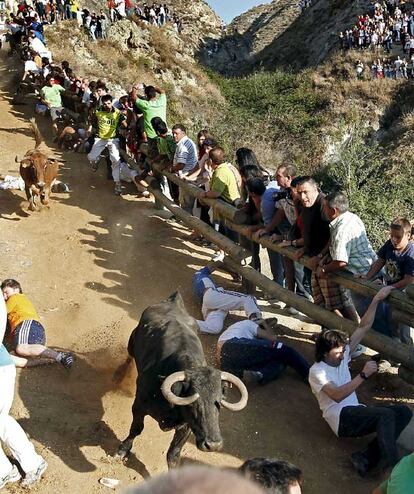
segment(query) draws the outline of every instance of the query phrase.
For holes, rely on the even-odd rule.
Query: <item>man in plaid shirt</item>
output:
[[[366,273],[372,263],[376,259],[376,255],[368,239],[364,224],[358,216],[349,211],[349,202],[347,196],[342,192],[334,192],[324,198],[324,214],[330,222],[330,237],[329,252],[321,261],[316,272],[317,283],[315,300],[323,301],[327,309],[341,301],[347,307],[351,307],[353,301],[359,314],[363,313],[370,301],[364,300],[356,294],[352,294],[352,302],[347,290],[330,280],[329,284],[323,283],[329,273],[346,270],[354,274]],[[352,319],[358,321],[358,314],[351,311]]]

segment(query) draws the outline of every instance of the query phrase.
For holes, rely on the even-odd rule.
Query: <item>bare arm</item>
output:
[[[414,283],[414,276],[409,275],[405,275],[403,279],[396,283],[395,283],[392,285],[391,286],[397,289],[403,290],[404,289],[409,285]]]
[[[260,232],[259,236],[265,235],[270,233],[273,231],[281,224],[285,217],[285,213],[283,209],[277,209],[274,214],[270,223],[262,230]]]
[[[380,270],[382,269],[385,264],[385,260],[378,258],[371,266],[366,276],[367,279],[370,280],[377,275]]]
[[[350,338],[350,348],[352,353],[363,338],[368,330],[370,329],[374,321],[376,312],[378,306],[381,301],[387,298],[393,289],[393,287],[389,286],[383,288],[376,294],[366,312],[362,318],[359,326]]]

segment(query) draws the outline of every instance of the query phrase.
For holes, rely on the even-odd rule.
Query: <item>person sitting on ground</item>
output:
[[[254,482],[259,484],[269,494],[301,494],[301,490],[302,472],[298,467],[286,461],[280,460],[273,458],[253,458],[245,461],[239,468],[239,470],[245,478],[246,477]]]
[[[21,479],[21,475],[17,466],[11,463],[3,450],[3,444],[7,446],[15,459],[19,464],[21,470],[25,473],[25,477],[20,485],[23,487],[30,487],[39,481],[46,470],[48,466],[45,460],[38,454],[37,454],[33,445],[29,440],[21,426],[10,414],[10,409],[13,402],[15,385],[16,373],[14,362],[3,344],[3,340],[7,323],[7,312],[5,302],[1,298],[0,303],[0,414],[0,490],[8,484],[15,483]]]
[[[49,108],[52,121],[52,126],[56,140],[58,135],[58,127],[57,122],[61,115],[64,109],[62,102],[61,93],[65,92],[65,89],[60,85],[54,83],[53,75],[49,74],[46,78],[46,84],[40,91],[42,104],[43,103]]]
[[[192,281],[193,291],[197,298],[202,301],[202,312],[204,320],[198,320],[196,321],[202,333],[217,334],[222,331],[225,319],[231,310],[244,310],[248,318],[254,321],[260,321],[263,316],[255,298],[251,296],[217,287],[211,277],[211,273],[221,264],[213,262],[195,273]]]
[[[349,339],[343,332],[335,330],[328,330],[319,335],[315,345],[315,357],[316,361],[310,369],[309,380],[312,391],[316,397],[325,419],[335,434],[340,437],[361,437],[376,432],[376,436],[364,450],[351,454],[351,461],[359,475],[364,476],[375,467],[386,469],[395,465],[399,460],[396,440],[412,418],[412,411],[405,405],[377,406],[365,406],[360,404],[355,391],[368,379],[378,371],[378,364],[373,360],[368,361],[364,366],[362,371],[352,379],[348,365],[352,354],[372,325],[378,304],[389,296],[394,287],[385,287],[375,295],[367,311],[362,318],[360,325]]]
[[[308,378],[310,366],[306,361],[297,351],[281,342],[278,338],[269,328],[278,322],[276,318],[262,321],[245,320],[237,322],[228,327],[219,337],[217,345],[217,355],[220,362],[220,367],[223,371],[230,372],[241,378],[252,377],[259,383],[264,385],[278,378],[285,370],[287,366],[292,367],[305,382]]]
[[[10,330],[9,335],[14,353],[12,356],[14,362],[17,367],[26,367],[40,365],[55,361],[61,363],[67,370],[73,366],[74,360],[73,354],[69,352],[58,352],[45,346],[46,338],[44,329],[39,320],[38,314],[30,300],[23,294],[21,286],[19,282],[13,279],[6,279],[1,283],[1,288],[7,308],[8,322]]]
[[[398,464],[393,469],[388,479],[381,484],[378,488],[374,490],[372,494],[402,494],[409,493],[412,491],[414,484],[414,453],[413,453],[402,458]]]
[[[371,266],[366,275],[359,275],[360,278],[371,280],[384,268],[385,272],[385,282],[386,284],[400,290],[404,290],[407,286],[414,283],[414,245],[411,241],[412,231],[412,227],[410,221],[405,218],[395,218],[390,227],[390,238],[380,249],[377,253],[378,258]],[[388,336],[394,337],[399,339],[406,344],[413,345],[410,328],[408,325],[400,323],[394,320],[391,307],[387,303],[385,307],[387,324],[389,329]]]

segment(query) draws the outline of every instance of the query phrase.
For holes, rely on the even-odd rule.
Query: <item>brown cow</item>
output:
[[[51,186],[57,176],[59,164],[57,158],[54,157],[52,151],[48,148],[44,142],[40,132],[34,119],[30,119],[30,124],[35,136],[35,140],[36,144],[35,149],[27,151],[23,159],[16,156],[15,161],[20,163],[20,174],[25,183],[25,190],[29,204],[29,210],[35,210],[35,196],[40,196],[41,203],[48,206]]]

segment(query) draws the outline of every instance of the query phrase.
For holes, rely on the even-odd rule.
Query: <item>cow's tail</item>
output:
[[[36,145],[35,147],[38,148],[44,141],[39,129],[34,118],[31,118],[30,121],[30,126],[34,134]]]

